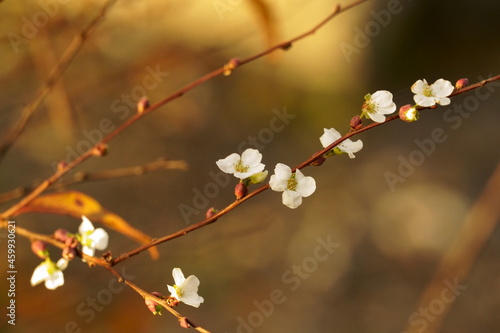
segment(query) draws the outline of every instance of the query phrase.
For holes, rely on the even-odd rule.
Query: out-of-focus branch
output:
[[[0,146],[0,162],[7,152],[17,139],[22,133],[31,117],[43,99],[54,87],[78,52],[79,52],[91,33],[103,19],[109,9],[117,0],[107,0],[99,12],[79,34],[75,36],[49,75],[44,84],[39,90],[32,101],[22,109],[20,118],[7,135]]]
[[[117,169],[103,170],[95,172],[80,171],[75,173],[72,177],[59,182],[53,185],[55,190],[61,190],[69,186],[84,182],[108,180],[127,177],[138,176],[151,172],[161,170],[177,170],[186,171],[188,167],[187,163],[182,160],[173,160],[157,159],[159,160],[140,166],[127,167]],[[10,191],[0,194],[0,203],[8,202],[8,201],[20,198],[25,194],[30,192],[35,187],[19,187]]]

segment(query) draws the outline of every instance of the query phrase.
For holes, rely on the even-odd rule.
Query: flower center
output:
[[[423,95],[427,97],[432,97],[434,96],[432,90],[431,86],[427,86],[424,88]]]
[[[289,179],[287,183],[287,188],[290,190],[295,191],[298,183],[295,177],[295,173],[293,173]]]
[[[248,165],[243,164],[242,160],[241,159],[234,165],[234,169],[238,172],[243,173],[248,171],[249,167]]]
[[[179,286],[175,285],[173,287],[175,290],[178,297],[178,298],[182,298],[183,296],[183,292],[181,288]]]

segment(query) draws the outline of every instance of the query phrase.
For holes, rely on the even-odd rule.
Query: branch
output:
[[[234,59],[224,66],[209,73],[174,93],[168,97],[132,116],[126,121],[93,147],[69,163],[63,166],[43,182],[29,194],[19,202],[0,214],[0,219],[7,219],[42,193],[65,174],[78,165],[94,155],[100,156],[95,151],[102,151],[107,143],[137,121],[146,115],[171,101],[180,97],[190,90],[215,77],[222,74],[227,76],[237,67],[255,60],[271,53],[279,49],[288,49],[291,44],[312,34],[339,14],[367,1],[368,0],[358,0],[349,5],[342,7],[338,4],[332,13],[317,25],[310,30],[296,37],[270,48],[263,52],[241,61]]]
[[[10,132],[8,133],[0,147],[0,162],[4,157],[7,152],[24,130],[27,124],[34,112],[40,104],[44,97],[52,90],[76,55],[81,49],[90,34],[98,24],[102,21],[108,10],[117,0],[108,0],[94,18],[79,34],[74,37],[72,41],[63,54],[58,62],[49,75],[45,83],[36,94],[34,100],[27,105],[22,109],[20,118],[18,122]]]
[[[265,184],[247,195],[241,199],[235,201],[223,209],[213,216],[195,224],[182,229],[176,232],[157,239],[148,244],[143,245],[110,261],[111,265],[115,265],[128,258],[136,255],[146,250],[151,247],[185,235],[193,231],[201,228],[213,223],[218,219],[232,210],[244,202],[266,190],[270,187],[269,184]],[[335,147],[347,139],[358,134],[386,124],[400,118],[398,114],[388,117],[384,123],[372,123],[357,130],[349,132],[325,148],[315,153],[292,170],[302,169],[308,166],[313,165],[316,160]],[[453,97],[461,94],[484,86],[489,83],[500,80],[500,75],[497,75],[461,89],[455,91],[448,97]],[[418,110],[434,109],[436,107],[417,107]]]

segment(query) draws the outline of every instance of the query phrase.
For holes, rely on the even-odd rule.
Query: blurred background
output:
[[[500,332],[500,232],[497,227],[482,243],[467,278],[457,283],[453,274],[442,277],[436,297],[427,308],[420,307],[419,299],[497,165],[499,146],[500,96],[498,83],[482,89],[480,97],[474,91],[454,98],[451,105],[422,113],[418,123],[396,121],[359,135],[365,146],[353,160],[344,155],[329,159],[320,167],[307,167],[302,172],[317,179],[317,191],[294,211],[282,205],[280,194],[268,190],[242,205],[212,225],[159,246],[160,258],[154,262],[145,252],[122,263],[116,268],[145,290],[168,294],[167,284],[173,285],[172,269],[177,266],[201,279],[199,293],[206,301],[197,309],[181,304],[177,310],[212,332],[241,333],[264,332],[401,332],[409,328],[423,333],[443,315],[441,332]],[[271,175],[278,161],[294,167],[321,148],[319,138],[326,127],[348,132],[350,118],[359,113],[365,94],[383,89],[391,91],[398,106],[413,102],[410,87],[418,79],[455,81],[466,76],[472,83],[499,73],[499,1],[369,1],[337,17],[312,36],[270,56],[240,67],[230,75],[215,78],[145,117],[110,142],[106,157],[91,158],[70,174],[144,165],[159,158],[187,161],[190,170],[162,170],[135,177],[77,184],[66,189],[84,192],[143,232],[157,238],[202,220],[208,207],[222,208],[233,201],[236,179],[219,187],[214,177],[220,173],[214,162],[244,147],[258,148]],[[107,13],[50,94],[43,101],[16,142],[0,163],[0,191],[5,193],[20,186],[31,186],[53,174],[55,164],[83,152],[91,138],[118,126],[135,112],[134,104],[145,92],[153,104],[235,57],[245,58],[307,31],[324,18],[337,2],[285,0],[267,1],[118,1]],[[6,325],[7,290],[1,290],[3,332],[183,332],[174,318],[165,311],[164,316],[153,316],[135,291],[117,285],[106,270],[74,260],[65,271],[65,285],[53,291],[29,283],[31,275],[40,260],[31,253],[29,240],[17,236],[16,326]],[[0,4],[1,46],[0,141],[7,135],[26,104],[31,102],[70,41],[100,12],[101,1],[5,1]],[[80,220],[64,216],[29,213],[14,218],[18,226],[49,235],[60,226],[76,232]],[[111,229],[109,248],[115,256],[135,248],[138,244]],[[6,253],[6,230],[0,233],[2,253]],[[435,129],[442,133],[440,143],[432,140]],[[51,248],[52,258],[59,259],[59,250]],[[3,211],[15,200],[1,203]]]

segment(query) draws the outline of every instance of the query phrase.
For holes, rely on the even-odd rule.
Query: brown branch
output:
[[[113,266],[128,258],[136,255],[146,250],[151,247],[185,235],[193,231],[201,228],[213,223],[218,219],[244,202],[266,190],[269,188],[269,184],[266,184],[250,193],[242,199],[235,201],[210,218],[204,220],[173,233],[157,239],[148,244],[143,245],[110,261]],[[399,118],[399,114],[394,115],[386,118],[386,121],[382,123],[372,123],[357,130],[349,132],[325,148],[317,152],[293,169],[293,171],[304,168],[311,165],[320,157],[347,139],[358,134],[386,124]],[[500,80],[500,75],[497,75],[456,91],[449,96],[453,97],[461,94],[484,86],[489,83]],[[417,109],[421,111],[427,109],[435,109],[432,107],[418,107]]]
[[[173,170],[173,169],[185,171],[189,168],[186,162],[182,160],[170,160],[158,159],[157,161],[151,162],[141,166],[137,166],[114,169],[105,170],[94,172],[80,171],[74,174],[72,178],[61,181],[54,185],[54,189],[59,190],[71,185],[92,181],[98,181],[114,179],[127,177],[138,176],[151,172],[159,170]],[[33,190],[35,187],[19,187],[10,191],[0,194],[0,203],[2,203],[19,198]]]
[[[62,167],[51,176],[43,182],[29,194],[20,201],[5,211],[0,215],[0,219],[7,219],[42,193],[59,179],[73,168],[94,155],[96,150],[104,145],[147,114],[155,110],[169,102],[181,96],[188,91],[217,76],[222,74],[226,75],[239,66],[250,62],[273,52],[279,49],[286,49],[293,43],[314,33],[325,24],[339,14],[358,5],[368,0],[358,0],[349,5],[342,7],[338,4],[333,12],[317,25],[310,30],[298,36],[256,55],[241,61],[233,59],[226,65],[209,73],[174,93],[166,98],[144,110],[133,115],[120,126],[94,146],[71,162]]]
[[[117,1],[115,0],[108,0],[98,13],[86,27],[77,35],[73,39],[61,57],[59,61],[52,70],[45,82],[45,83],[36,94],[34,100],[27,105],[22,109],[20,118],[14,128],[9,132],[0,146],[0,162],[7,152],[24,130],[27,124],[45,96],[51,91],[64,73],[67,68],[80,50],[91,33],[102,20],[111,6]]]

